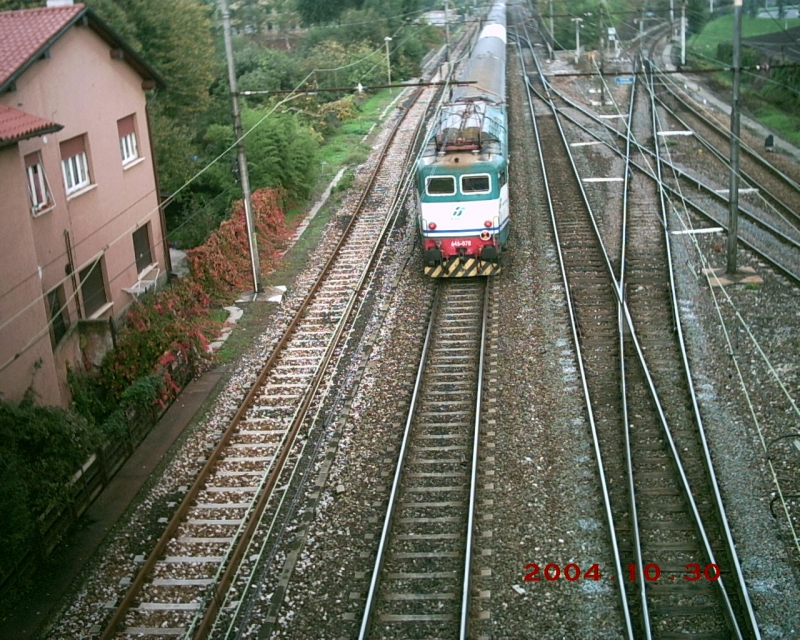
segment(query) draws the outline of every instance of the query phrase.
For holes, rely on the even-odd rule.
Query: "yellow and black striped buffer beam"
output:
[[[501,265],[496,263],[485,261],[475,258],[468,258],[466,259],[456,258],[445,263],[435,266],[425,266],[424,271],[425,275],[434,278],[452,278],[486,276],[492,276],[500,273],[502,269]]]

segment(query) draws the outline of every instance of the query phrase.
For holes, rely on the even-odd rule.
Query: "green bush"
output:
[[[104,440],[102,433],[77,413],[54,407],[35,406],[30,397],[17,404],[0,400],[0,512],[3,516],[0,520],[0,572],[5,577],[14,567],[15,562],[29,549],[37,534],[37,518],[50,505],[65,500],[68,494],[70,478]]]

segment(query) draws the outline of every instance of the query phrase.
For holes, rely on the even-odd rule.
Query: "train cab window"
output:
[[[463,194],[488,193],[491,188],[490,176],[486,173],[481,175],[466,175],[461,177],[461,190]]]
[[[426,187],[427,194],[439,196],[446,195],[454,195],[456,192],[454,176],[438,176],[427,178]]]
[[[503,187],[507,182],[508,178],[507,170],[502,170],[498,175],[498,177],[499,187]]]

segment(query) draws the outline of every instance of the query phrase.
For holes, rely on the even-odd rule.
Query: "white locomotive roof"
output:
[[[492,24],[485,27],[484,28],[481,33],[479,39],[490,37],[495,37],[501,39],[505,43],[507,42],[506,33],[506,29],[504,25],[498,24]]]

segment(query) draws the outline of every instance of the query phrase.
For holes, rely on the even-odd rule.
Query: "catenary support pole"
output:
[[[738,213],[740,124],[740,71],[742,7],[742,0],[734,0],[733,68],[733,91],[731,107],[731,139],[730,162],[729,219],[727,250],[727,274],[733,274],[737,272]]]
[[[449,21],[448,2],[449,1],[445,0],[444,4],[445,20],[446,49],[447,73],[449,77],[450,69],[450,44],[449,25]]]
[[[390,87],[390,93],[392,93],[391,84],[392,84],[391,77],[391,70],[390,57],[389,44],[392,40],[392,38],[388,36],[384,38],[385,42],[386,58],[387,72],[388,84]]]
[[[670,37],[674,42],[675,36],[674,10],[674,0],[670,0],[669,18],[670,26]]]
[[[605,105],[605,91],[604,68],[604,64],[606,41],[606,30],[604,17],[605,15],[605,0],[601,0],[599,11],[600,11],[600,71],[600,101],[601,105]]]
[[[575,22],[575,27],[576,31],[575,36],[576,41],[575,58],[575,64],[577,65],[579,61],[580,51],[580,29],[582,21],[582,18],[572,18],[573,22]]]
[[[230,22],[230,15],[227,0],[220,0],[223,28],[223,32],[231,95],[234,125],[234,132],[237,143],[237,151],[240,179],[242,188],[251,261],[254,291],[256,294],[262,291],[259,260],[255,227],[253,215],[246,155],[245,151],[236,77],[233,59]]]
[[[683,1],[681,7],[681,66],[685,68],[686,61],[685,57],[686,43],[686,25],[685,18],[686,4],[685,0]]]

